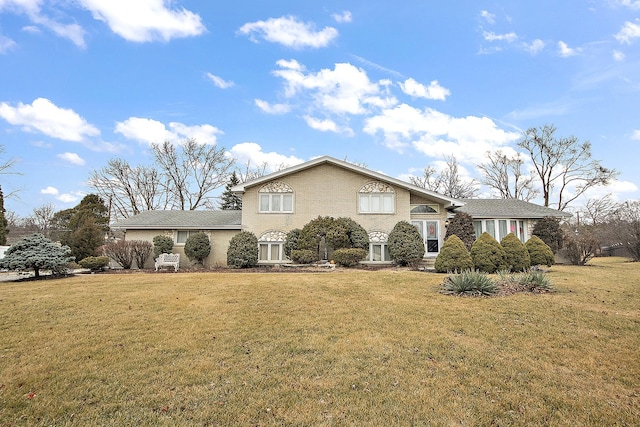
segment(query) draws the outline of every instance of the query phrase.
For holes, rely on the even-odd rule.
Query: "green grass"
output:
[[[548,274],[556,292],[539,294],[517,294],[505,297],[473,298],[442,295],[439,290],[445,275],[397,270],[367,271],[340,270],[314,273],[148,273],[84,275],[58,280],[0,283],[0,426],[59,425],[444,425],[637,425],[640,415],[640,264],[616,258],[595,260],[587,267],[554,266]]]

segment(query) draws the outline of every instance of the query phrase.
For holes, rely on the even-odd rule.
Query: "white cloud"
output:
[[[11,49],[16,46],[16,42],[11,39],[7,37],[0,35],[0,54],[3,54],[7,52]]]
[[[523,46],[524,50],[534,55],[538,53],[544,49],[545,45],[544,41],[540,39],[536,39],[529,43],[524,43]]]
[[[298,21],[294,16],[285,16],[278,18],[271,18],[265,21],[258,21],[245,24],[238,30],[241,34],[249,36],[252,41],[256,42],[260,38],[270,42],[279,43],[285,46],[299,49],[307,47],[317,48],[326,46],[338,36],[338,31],[332,27],[326,27],[319,31],[315,31],[315,26],[311,23],[305,23]]]
[[[49,100],[45,98],[38,98],[31,104],[25,104],[19,103],[15,108],[4,102],[0,103],[0,116],[12,125],[20,125],[24,131],[38,131],[51,137],[68,141],[80,142],[85,140],[89,136],[96,136],[100,134],[99,130],[89,123],[83,118],[72,110],[58,107]]]
[[[480,15],[486,22],[490,24],[494,24],[495,22],[495,14],[493,14],[489,12],[486,10],[482,10],[480,14]]]
[[[121,134],[127,138],[148,144],[157,143],[162,143],[168,141],[178,144],[181,140],[190,139],[194,139],[200,143],[211,144],[216,144],[218,134],[224,133],[213,126],[207,124],[198,126],[190,126],[177,122],[169,122],[169,129],[161,122],[152,119],[135,117],[131,117],[123,122],[117,122],[115,132]]]
[[[568,57],[576,55],[580,52],[581,49],[577,48],[571,48],[564,42],[559,40],[558,45],[558,54],[562,57]]]
[[[55,196],[59,194],[59,192],[57,188],[50,186],[40,190],[41,195],[42,194],[49,195],[53,195]]]
[[[57,157],[65,161],[74,165],[80,166],[84,166],[87,162],[79,156],[79,155],[75,153],[65,152],[66,153],[58,154]]]
[[[350,11],[343,11],[343,12],[338,14],[338,13],[333,14],[332,16],[336,22],[341,23],[348,23],[352,22],[352,15]]]
[[[66,193],[64,193],[57,196],[56,199],[64,203],[72,203],[77,201],[81,198],[78,196]]]
[[[404,83],[400,83],[400,86],[403,92],[410,96],[435,100],[445,100],[446,96],[450,95],[450,91],[444,87],[440,86],[437,80],[431,81],[430,85],[426,86],[418,82],[412,78],[408,78]]]
[[[490,42],[499,41],[504,41],[510,43],[515,42],[518,38],[516,33],[512,32],[504,34],[497,34],[493,32],[483,31],[483,36],[485,40]]]
[[[640,20],[636,20],[636,24],[628,21],[626,21],[621,30],[613,36],[621,43],[630,44],[633,39],[640,37]]]
[[[167,6],[174,2],[165,0],[138,0],[134,1],[124,0],[78,0],[83,7],[90,11],[95,19],[105,22],[113,32],[129,41],[135,42],[168,41],[174,38],[178,38],[196,36],[204,33],[206,29],[199,15],[183,8],[177,9],[171,9]]]
[[[273,72],[274,75],[283,78],[285,86],[285,96],[290,97],[299,95],[311,97],[313,106],[317,109],[326,112],[338,114],[363,114],[368,111],[367,107],[395,104],[395,98],[385,95],[381,89],[381,85],[370,81],[365,71],[347,63],[336,64],[334,69],[323,69],[316,73],[306,73],[305,68],[295,61],[286,61],[280,60],[277,64],[282,68]]]
[[[234,82],[232,81],[226,81],[220,77],[208,72],[207,71],[206,75],[218,88],[225,89],[234,86]]]
[[[57,35],[70,40],[79,47],[85,47],[84,34],[84,29],[76,23],[66,24],[61,23],[53,19],[42,13],[41,7],[44,2],[43,0],[0,0],[0,10],[6,10],[18,14],[22,13],[28,16],[33,23],[40,25],[51,30]],[[34,26],[27,26],[22,29],[32,29]],[[60,11],[56,11],[56,15],[64,15]]]
[[[618,51],[619,50],[615,50],[612,52],[612,56],[614,60],[618,61],[622,61],[624,60],[626,56],[625,56],[624,52]]]
[[[634,130],[632,134],[631,139],[640,141],[640,129],[636,130]]]
[[[347,127],[343,127],[339,126],[336,122],[330,119],[320,119],[309,116],[305,116],[304,119],[308,126],[313,129],[325,132],[343,133],[352,136],[353,134],[353,130]]]
[[[266,165],[269,173],[280,169],[283,167],[290,167],[304,162],[305,161],[294,156],[288,156],[273,152],[263,152],[262,148],[259,144],[251,142],[245,142],[233,146],[228,152],[230,156],[236,159],[237,163],[241,165],[247,164],[247,162],[254,166]]]
[[[385,145],[390,148],[400,150],[411,145],[417,150],[431,157],[437,157],[453,155],[462,162],[471,162],[478,164],[485,160],[485,152],[500,148],[508,150],[507,144],[511,143],[519,138],[521,134],[514,132],[508,132],[501,129],[489,118],[472,116],[456,118],[432,109],[419,110],[406,104],[402,104],[394,108],[385,110],[379,115],[370,118],[365,121],[364,132],[372,135],[382,133]]]
[[[624,6],[634,9],[640,10],[640,0],[618,0],[618,3]]]
[[[263,100],[255,99],[254,101],[256,106],[265,113],[270,114],[278,115],[285,114],[291,111],[291,106],[287,104],[271,104]]]

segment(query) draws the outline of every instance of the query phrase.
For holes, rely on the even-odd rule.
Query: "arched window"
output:
[[[358,202],[359,200],[358,210],[360,214],[391,214],[395,213],[395,190],[390,186],[381,182],[369,182],[361,187],[358,193]]]
[[[292,213],[294,204],[294,193],[292,188],[287,183],[276,181],[264,185],[258,192],[259,196],[259,213]]]
[[[390,262],[391,260],[388,250],[388,246],[387,244],[388,238],[388,234],[384,232],[378,231],[373,231],[368,233],[369,241],[369,256],[368,260],[372,262]]]
[[[284,243],[286,239],[286,232],[275,230],[271,230],[262,234],[258,239],[258,246],[259,262],[267,263],[270,262],[282,262],[286,258],[284,254]]]

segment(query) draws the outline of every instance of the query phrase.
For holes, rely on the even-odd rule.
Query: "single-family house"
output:
[[[259,262],[263,264],[277,264],[289,262],[284,253],[285,236],[291,229],[300,228],[318,216],[350,217],[363,227],[369,235],[370,245],[367,263],[390,263],[387,247],[388,234],[399,221],[407,221],[417,227],[424,240],[426,259],[435,259],[443,243],[448,219],[460,211],[470,214],[474,219],[477,234],[486,231],[500,239],[509,232],[514,232],[523,241],[529,239],[534,222],[545,216],[568,217],[568,214],[519,200],[453,199],[372,170],[327,156],[324,156],[235,186],[232,191],[242,198],[242,211],[149,211],[118,222],[115,226],[125,231],[126,240],[152,240],[155,235],[166,235],[173,238],[176,252],[183,253],[182,248],[190,232],[205,231],[212,241],[212,253],[207,261],[207,265],[225,265],[227,248],[231,237],[241,230],[254,233],[258,240]],[[187,265],[187,257],[181,257],[181,264]]]

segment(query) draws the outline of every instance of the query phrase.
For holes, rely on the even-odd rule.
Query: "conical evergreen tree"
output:
[[[6,245],[7,239],[7,235],[9,231],[7,227],[8,226],[8,222],[5,216],[4,199],[3,192],[0,186],[0,245]]]
[[[241,183],[235,171],[231,175],[229,182],[226,184],[225,189],[221,196],[221,204],[220,206],[222,210],[242,210],[242,201],[239,196],[238,196],[231,191],[231,188]]]

